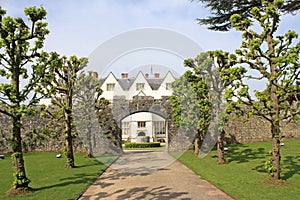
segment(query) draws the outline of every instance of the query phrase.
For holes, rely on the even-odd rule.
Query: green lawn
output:
[[[99,157],[96,159],[92,159],[84,158],[84,154],[75,154],[75,163],[77,167],[72,169],[65,169],[65,158],[56,158],[56,153],[27,153],[24,157],[27,174],[31,181],[30,186],[36,190],[34,193],[29,194],[22,196],[7,196],[6,193],[10,188],[12,184],[12,176],[13,172],[12,161],[9,155],[4,160],[0,160],[0,199],[36,199],[40,200],[45,199],[76,199],[86,187],[92,183],[95,178],[99,176],[107,166],[98,162],[102,159],[108,163],[114,160],[118,156],[107,156]]]
[[[204,179],[214,184],[232,196],[237,199],[247,199],[251,200],[255,199],[279,199],[281,200],[286,199],[290,200],[295,199],[299,199],[300,195],[300,140],[290,140],[284,142],[285,146],[281,149],[282,157],[281,161],[282,167],[282,178],[285,184],[279,185],[270,184],[269,177],[264,168],[264,163],[267,159],[269,150],[271,149],[271,142],[256,143],[241,145],[229,146],[229,151],[226,155],[226,158],[229,163],[226,165],[216,165],[217,153],[215,150],[211,152],[205,157],[201,159],[194,156],[191,150],[186,152],[178,159],[183,163]]]

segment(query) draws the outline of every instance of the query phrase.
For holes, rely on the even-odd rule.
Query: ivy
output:
[[[272,157],[269,157],[267,161],[264,163],[264,167],[271,177],[275,176],[274,175],[274,171],[275,172],[278,170],[273,166],[272,161]]]

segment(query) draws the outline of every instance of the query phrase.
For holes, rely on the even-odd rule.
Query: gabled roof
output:
[[[148,83],[152,90],[158,90],[161,85],[165,79],[170,73],[174,79],[174,80],[176,79],[172,73],[171,71],[167,71],[169,72],[163,77],[165,78],[145,78],[145,77],[142,71],[141,71],[135,76],[137,77],[127,78],[116,78],[115,76],[111,71],[109,74],[106,78],[104,78],[100,79],[101,86],[103,84],[110,74],[111,75],[113,75],[114,77],[117,81],[124,91],[128,91],[139,75],[142,74],[142,75],[145,79],[147,83]]]
[[[100,82],[101,86],[103,85],[106,80],[107,80],[109,76],[114,76],[112,77],[116,80],[118,80],[112,72],[111,72],[107,75],[108,76],[104,78],[100,78]]]
[[[158,90],[158,89],[163,81],[165,79],[160,78],[156,78],[154,79],[146,79],[153,91],[154,90]]]
[[[117,80],[118,82],[122,88],[122,89],[126,91],[129,90],[129,89],[134,81],[136,79],[130,78],[126,78],[128,79],[119,79]]]
[[[140,91],[139,91],[137,95],[134,96],[147,96],[142,90]]]

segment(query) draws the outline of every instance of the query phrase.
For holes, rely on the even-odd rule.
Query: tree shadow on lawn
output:
[[[106,166],[106,165],[100,162],[93,162],[95,163],[91,163],[82,165],[77,165],[73,168],[84,168],[97,165],[101,165]]]
[[[90,163],[78,165],[75,165],[74,169],[79,168],[83,168],[97,165],[101,166],[102,165],[103,167],[107,167],[108,166],[107,163],[104,163],[99,160],[92,160],[94,161],[90,161]],[[86,159],[94,159],[92,158],[83,158]]]
[[[96,177],[95,178],[95,173],[78,173],[80,174],[75,174],[72,176],[59,179],[57,182],[59,182],[59,183],[51,185],[44,186],[36,188],[33,189],[37,191],[40,190],[48,189],[56,187],[64,187],[68,185],[79,184],[83,184],[95,181],[98,176]],[[96,160],[92,162],[87,164],[80,165],[76,165],[74,169],[73,170],[75,170],[75,169],[88,167],[97,165],[101,166],[102,164],[104,168],[99,170],[102,170],[104,173],[104,169],[107,167],[105,165],[100,162]],[[71,170],[73,169],[68,169]]]
[[[282,173],[282,179],[285,180],[286,180],[292,177],[296,174],[300,175],[300,156],[284,156],[284,158],[281,163],[282,165],[283,170]]]
[[[281,160],[281,179],[283,180],[287,180],[297,174],[298,175],[300,175],[300,156],[282,156],[283,160]],[[267,173],[267,172],[265,168],[265,161],[262,161],[262,164],[252,169],[255,170],[261,173]],[[267,160],[269,158],[266,156],[265,160]]]
[[[256,171],[262,173],[267,173],[267,172],[265,168],[265,163],[270,156],[269,151],[268,151],[264,148],[247,148],[250,146],[244,145],[235,145],[233,146],[229,146],[229,151],[225,153],[225,159],[226,157],[228,163],[234,162],[239,163],[252,162],[256,160],[261,164],[253,168],[251,169]],[[281,179],[283,180],[287,180],[295,175],[300,175],[300,156],[282,156],[281,165],[282,172],[281,173]],[[212,157],[217,158],[217,155]]]
[[[252,160],[265,158],[268,153],[265,148],[246,148],[249,146],[245,145],[240,145],[236,146],[230,146],[228,152],[225,153],[225,157],[228,163],[232,162],[241,163],[249,162]]]
[[[80,184],[85,184],[91,182],[95,180],[95,174],[93,173],[82,173],[78,174],[73,175],[75,176],[63,178],[58,181],[60,183],[44,186],[36,188],[33,189],[37,191],[41,190],[50,189],[56,187],[64,187],[69,185]]]

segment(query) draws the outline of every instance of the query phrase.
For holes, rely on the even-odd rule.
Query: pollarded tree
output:
[[[66,168],[74,168],[75,166],[73,151],[73,139],[75,135],[75,130],[73,116],[73,104],[74,90],[75,84],[78,74],[86,65],[88,61],[87,58],[77,58],[76,56],[72,56],[68,59],[64,57],[62,67],[58,68],[55,68],[56,79],[52,82],[57,88],[58,94],[54,95],[52,99],[52,104],[57,107],[60,114],[57,114],[57,117],[62,116],[64,121],[65,152],[67,160],[66,164]]]
[[[267,7],[262,2],[262,0],[242,0],[238,1],[234,0],[197,0],[205,5],[205,7],[209,8],[212,15],[206,18],[202,18],[198,19],[200,25],[208,25],[211,30],[223,31],[227,31],[232,28],[230,21],[230,16],[234,14],[238,14],[244,19],[249,18],[251,15],[250,11],[255,7],[260,8],[258,9],[263,10]],[[286,13],[293,13],[297,12],[300,8],[300,0],[287,0],[284,4],[280,9],[281,12]]]
[[[273,1],[264,1],[264,10],[255,7],[251,11],[250,18],[243,19],[240,15],[236,14],[231,17],[232,26],[238,30],[243,32],[243,39],[241,47],[233,54],[220,51],[211,52],[216,57],[216,61],[221,70],[221,76],[224,81],[230,83],[231,88],[226,90],[226,97],[229,101],[231,108],[242,108],[246,106],[250,109],[249,114],[260,116],[267,120],[270,124],[272,137],[272,157],[270,161],[266,162],[266,167],[272,174],[275,180],[280,179],[280,143],[282,134],[281,129],[282,122],[296,119],[300,113],[299,93],[300,81],[299,82],[300,70],[299,56],[300,50],[300,43],[295,44],[294,39],[299,36],[294,32],[290,30],[283,36],[275,36],[280,22],[280,9],[284,4],[284,0],[277,0]],[[262,85],[267,85],[262,91],[254,90],[255,99],[251,94],[249,83],[247,84],[246,79],[250,79],[258,81]],[[251,21],[256,21],[261,28],[261,33],[256,32],[252,29],[253,25]],[[256,73],[247,73],[246,65],[251,70]]]
[[[211,111],[210,122],[209,137],[207,137],[207,141],[205,140],[203,141],[207,143],[205,148],[211,148],[217,141],[218,159],[218,164],[225,164],[226,162],[224,155],[224,148],[223,146],[225,134],[224,127],[228,119],[228,113],[225,112],[226,103],[224,98],[224,94],[226,86],[226,84],[221,78],[219,73],[219,69],[213,65],[213,59],[209,57],[208,53],[205,52],[198,55],[195,59],[191,59],[185,60],[185,66],[191,68],[196,76],[200,77],[200,79],[205,81],[206,86],[208,89],[209,94],[204,95],[200,98],[208,98],[201,102],[209,102],[210,107]],[[206,117],[204,114],[202,117]],[[208,120],[207,118],[203,120]]]
[[[96,134],[100,134],[100,125],[98,121],[97,114],[97,109],[101,103],[100,96],[102,92],[100,81],[98,78],[94,77],[92,71],[87,75],[83,72],[81,72],[78,77],[75,84],[73,102],[74,100],[74,110],[75,116],[74,116],[76,123],[76,128],[79,133],[78,133],[82,138],[87,147],[87,157],[89,158],[93,157],[93,151],[95,140]]]
[[[199,154],[200,144],[207,131],[209,124],[210,119],[211,103],[208,89],[205,81],[202,76],[197,76],[194,72],[190,71],[186,71],[181,77],[172,84],[173,93],[170,99],[172,107],[173,113],[173,117],[176,125],[189,134],[194,137],[195,150],[194,154],[197,155]]]
[[[21,130],[23,126],[22,122],[22,118],[27,115],[31,115],[35,114],[34,106],[38,103],[40,99],[55,91],[55,88],[48,84],[54,79],[53,68],[61,64],[57,54],[53,53],[49,54],[42,51],[44,44],[45,38],[48,33],[47,24],[44,20],[46,17],[46,12],[44,8],[29,7],[24,10],[25,14],[28,18],[28,21],[18,17],[14,18],[5,15],[5,12],[0,6],[0,75],[3,79],[0,85],[0,112],[6,115],[10,118],[12,129],[11,140],[12,156],[15,170],[13,188],[19,190],[28,190],[30,180],[27,178],[25,168],[22,150],[22,143]]]

